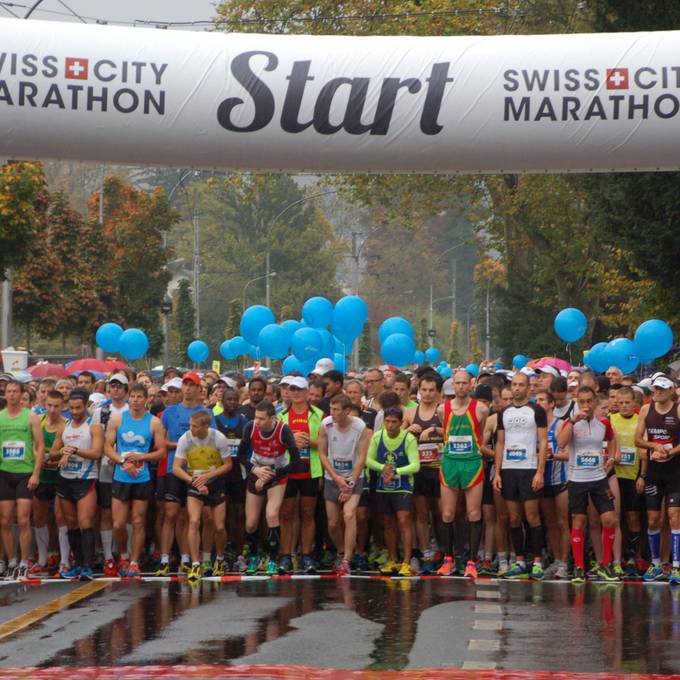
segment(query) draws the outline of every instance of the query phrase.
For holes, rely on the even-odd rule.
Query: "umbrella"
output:
[[[542,366],[549,365],[555,367],[559,371],[563,371],[568,372],[572,370],[572,365],[568,361],[555,357],[545,357],[529,362],[528,366],[535,368],[541,368]]]
[[[109,374],[115,371],[127,368],[126,364],[120,361],[114,360],[101,360],[93,358],[84,358],[66,364],[69,374],[86,370]]]
[[[35,379],[27,370],[22,369],[19,369],[8,372],[15,377],[15,379],[22,383],[28,383]]]
[[[34,378],[44,378],[49,377],[57,379],[67,377],[70,372],[61,365],[44,362],[45,363],[39,363],[29,368],[28,371]]]

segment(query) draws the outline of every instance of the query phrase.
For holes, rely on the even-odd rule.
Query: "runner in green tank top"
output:
[[[8,566],[12,571],[15,578],[26,578],[28,574],[28,558],[31,552],[32,536],[30,520],[33,493],[39,484],[39,473],[42,466],[44,454],[43,436],[39,416],[21,405],[21,399],[24,388],[19,382],[11,381],[5,387],[6,409],[0,412],[0,530],[5,551],[10,560]],[[15,521],[19,528],[19,540],[21,551],[21,562],[17,567],[17,557],[12,530],[12,526]]]

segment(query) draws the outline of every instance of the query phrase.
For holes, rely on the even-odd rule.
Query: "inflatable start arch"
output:
[[[0,22],[0,155],[13,158],[63,158],[120,163],[313,172],[450,173],[668,170],[680,168],[680,32],[618,34],[467,37],[356,37],[194,33],[5,19]]]

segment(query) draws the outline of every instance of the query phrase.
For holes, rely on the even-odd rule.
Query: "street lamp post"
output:
[[[254,278],[250,280],[244,285],[242,293],[242,310],[245,311],[246,305],[246,290],[250,284],[263,279],[267,279],[267,306],[269,306],[269,290],[268,292],[269,284],[269,279],[276,276],[278,272],[274,271]]]

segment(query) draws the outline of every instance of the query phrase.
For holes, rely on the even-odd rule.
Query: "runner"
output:
[[[635,438],[635,445],[647,451],[648,463],[646,473],[640,477],[645,480],[645,503],[647,511],[647,531],[652,563],[642,578],[646,581],[664,581],[668,579],[661,565],[661,546],[662,510],[665,504],[671,530],[672,560],[671,582],[680,584],[680,407],[673,399],[675,383],[663,374],[657,374],[652,383],[652,402],[643,406],[640,411]]]
[[[364,375],[364,387],[366,392],[365,399],[365,407],[373,409],[379,411],[378,398],[385,388],[385,381],[383,373],[379,368],[369,368]]]
[[[350,563],[356,546],[357,530],[357,510],[365,479],[363,473],[371,434],[362,419],[351,415],[351,401],[345,394],[336,394],[330,401],[331,416],[324,418],[319,433],[318,449],[321,463],[325,471],[324,495],[330,536],[338,550],[335,572],[339,575],[346,575],[351,572]]]
[[[105,436],[105,453],[115,464],[112,486],[112,497],[113,527],[119,552],[118,574],[123,577],[140,577],[141,573],[139,565],[145,541],[148,505],[154,494],[150,463],[164,459],[166,455],[165,432],[159,419],[146,410],[147,390],[143,383],[132,384],[129,393],[129,409],[110,419]],[[127,524],[130,516],[132,527],[132,549],[128,553],[128,541]]]
[[[97,481],[97,462],[103,454],[104,436],[102,426],[87,418],[86,406],[88,397],[87,391],[73,390],[69,398],[68,406],[71,417],[61,434],[57,434],[51,450],[51,458],[58,459],[60,474],[57,492],[68,529],[68,538],[75,562],[72,567],[59,573],[62,578],[80,578],[84,580],[92,580],[95,551],[95,532],[93,525],[96,513],[97,499],[96,485]]]
[[[414,475],[414,492],[415,522],[417,543],[423,558],[422,573],[432,573],[434,564],[434,552],[431,546],[431,537],[436,535],[437,521],[441,516],[439,507],[441,455],[444,447],[444,430],[442,422],[437,412],[441,396],[442,379],[437,373],[422,375],[419,384],[420,404],[405,411],[404,427],[417,438],[420,463],[420,471]]]
[[[597,576],[606,581],[619,581],[619,577],[614,571],[611,564],[618,517],[614,505],[614,498],[608,483],[602,444],[606,441],[611,461],[619,461],[619,452],[616,437],[608,420],[595,418],[596,395],[591,387],[580,387],[577,394],[578,413],[561,422],[557,435],[557,443],[561,450],[553,455],[557,460],[568,460],[568,484],[569,506],[572,523],[571,543],[575,566],[572,583],[585,583],[585,531],[589,498],[600,516],[602,548],[602,562],[596,569]]]
[[[85,370],[80,372],[77,378],[77,388],[84,390],[89,394],[93,392],[96,379],[94,374],[89,371]]]
[[[264,398],[267,384],[264,378],[257,376],[251,379],[248,385],[248,402],[239,407],[239,413],[243,413],[246,417],[247,421],[251,421],[254,419],[256,407]]]
[[[226,542],[225,521],[226,515],[225,492],[225,477],[232,467],[231,449],[232,445],[220,431],[210,427],[212,421],[211,414],[206,411],[196,411],[191,415],[190,430],[183,435],[178,442],[173,465],[173,475],[187,484],[188,539],[192,562],[188,577],[192,580],[200,579],[203,574],[200,559],[200,530],[202,517],[205,507],[211,515],[216,553],[216,558],[210,575],[219,576],[225,575],[225,548]]]
[[[9,558],[8,573],[11,578],[24,579],[28,574],[28,561],[32,546],[31,513],[33,493],[38,486],[44,455],[44,447],[40,416],[21,406],[22,386],[19,382],[10,379],[5,386],[6,407],[0,413],[0,529],[5,555]],[[21,560],[17,565],[17,555],[12,526],[16,521],[19,531],[19,543],[21,554]]]
[[[401,429],[403,418],[403,410],[397,406],[390,406],[384,410],[383,427],[371,437],[367,458],[367,467],[379,474],[377,485],[377,511],[383,515],[385,540],[390,560],[379,570],[384,574],[397,574],[401,576],[412,576],[413,572],[410,565],[413,541],[413,525],[412,516],[414,475],[420,470],[420,464],[417,440],[412,434]],[[403,562],[399,563],[395,517],[399,527],[403,553]]]
[[[48,395],[51,391],[55,391],[56,380],[52,378],[43,378],[39,384],[36,393],[36,402],[33,409],[38,415],[43,415],[48,412],[46,404]]]
[[[300,457],[295,438],[291,429],[276,417],[274,406],[270,402],[263,400],[258,403],[255,412],[255,419],[247,424],[238,451],[239,463],[244,466],[248,474],[246,481],[246,531],[248,566],[246,573],[253,574],[257,571],[259,561],[258,550],[258,527],[263,505],[265,505],[265,517],[268,530],[267,540],[269,561],[267,567],[267,574],[272,575],[278,574],[278,555],[281,536],[279,515],[284,495],[289,473],[296,470],[299,464]]]
[[[441,462],[440,479],[442,520],[446,531],[447,546],[443,564],[437,571],[438,575],[449,576],[456,571],[454,552],[455,540],[454,523],[460,490],[464,492],[467,522],[469,531],[469,552],[464,575],[477,578],[476,558],[482,535],[482,503],[484,472],[481,449],[483,429],[490,409],[479,401],[471,398],[472,383],[470,374],[464,370],[457,370],[453,377],[454,397],[438,407],[438,415],[444,426],[445,445]]]
[[[39,484],[35,491],[32,504],[33,522],[35,540],[38,552],[38,561],[28,570],[31,577],[45,577],[49,575],[48,568],[49,533],[49,511],[50,503],[54,503],[54,515],[59,534],[59,541],[61,556],[61,565],[60,570],[67,570],[69,561],[69,548],[66,525],[56,495],[59,473],[56,463],[49,460],[49,455],[46,454],[40,476]],[[55,390],[51,390],[46,397],[46,412],[40,420],[43,436],[45,451],[49,453],[57,435],[63,432],[66,422],[61,413],[64,407],[63,395]]]
[[[417,407],[417,402],[412,399],[410,394],[411,384],[410,378],[404,373],[398,373],[395,377],[391,390],[392,389],[399,397],[402,409],[412,409]]]
[[[499,414],[497,431],[494,488],[502,493],[508,508],[511,540],[516,556],[515,562],[503,576],[509,579],[543,579],[542,556],[544,542],[539,507],[539,501],[544,483],[544,476],[547,445],[547,417],[543,408],[529,401],[529,377],[520,371],[513,376],[511,387],[513,402]],[[528,524],[528,543],[534,558],[531,573],[527,568],[525,557],[525,543],[523,527],[523,512]]]

